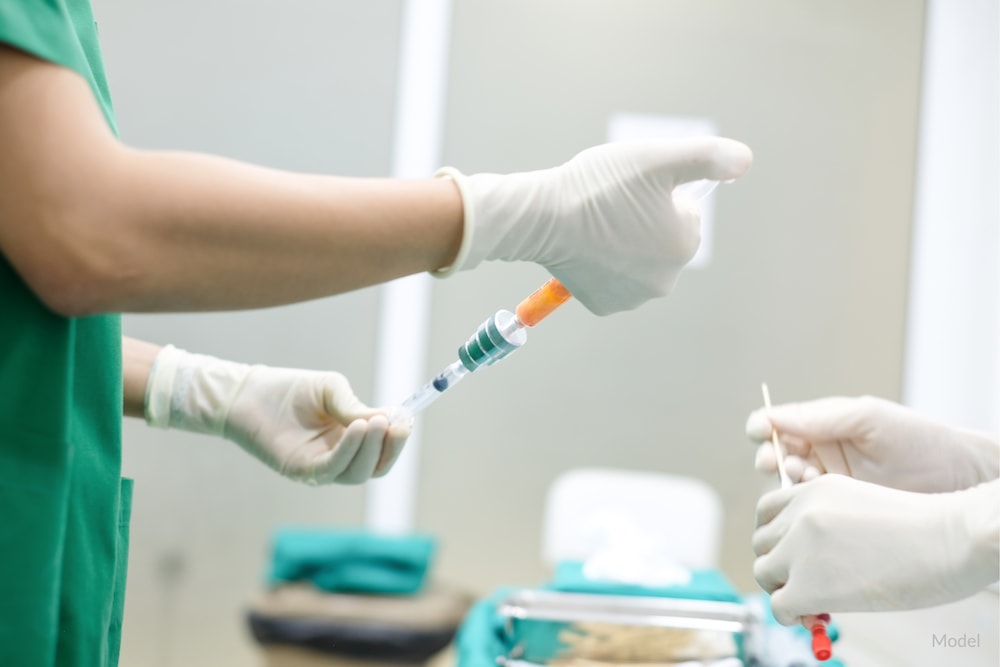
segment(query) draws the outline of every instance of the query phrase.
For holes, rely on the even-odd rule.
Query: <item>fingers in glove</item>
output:
[[[759,527],[770,523],[791,501],[802,488],[797,486],[791,488],[775,490],[763,495],[758,502],[756,510],[756,525]]]
[[[755,443],[771,443],[772,433],[777,428],[779,438],[787,451],[792,451],[800,453],[809,447],[809,442],[800,436],[783,431],[772,422],[766,408],[761,408],[751,413],[746,423],[746,435]]]
[[[787,453],[805,456],[811,447],[809,440],[801,435],[785,431],[772,421],[766,408],[760,408],[749,415],[746,425],[746,435],[755,443],[771,443],[772,430],[777,429],[780,442]]]
[[[784,460],[786,473],[792,483],[796,484],[802,481],[804,473],[807,467],[807,462],[798,456],[785,456]]]
[[[787,533],[788,529],[787,521],[784,518],[787,514],[779,514],[769,522],[756,528],[752,537],[752,547],[755,555],[759,557],[767,555],[777,546]]]
[[[813,444],[808,440],[798,435],[779,432],[779,439],[786,454],[796,455],[802,458],[809,456],[813,448]]]
[[[375,409],[371,408],[357,398],[347,378],[338,372],[322,373],[322,405],[326,413],[338,420],[343,424],[348,424],[360,419],[365,420],[380,412]]]
[[[734,140],[720,137],[696,137],[685,139],[672,139],[652,142],[651,149],[658,151],[660,172],[677,184],[704,179],[723,181],[732,180],[741,176],[749,170],[753,158],[751,150],[746,145]]]
[[[748,438],[757,443],[763,443],[769,441],[774,427],[769,418],[768,413],[766,408],[761,408],[752,412],[748,417],[745,427],[745,431]]]
[[[756,452],[755,459],[755,469],[765,474],[776,474],[778,469],[777,464],[777,458],[772,444],[768,442],[759,446]]]
[[[388,429],[388,419],[383,415],[377,415],[368,420],[359,420],[352,422],[351,427],[360,422],[365,431],[362,442],[348,466],[336,481],[341,484],[362,484],[371,478],[382,455],[383,446]]]
[[[785,585],[788,577],[788,565],[786,560],[777,557],[777,552],[773,549],[770,553],[759,557],[754,561],[753,572],[754,578],[764,591],[771,594]]]
[[[670,255],[675,258],[681,264],[686,264],[693,259],[701,243],[701,223],[700,210],[696,203],[688,202],[679,198],[674,202],[676,223],[674,228],[676,236],[673,243],[669,249]],[[677,277],[668,285],[664,286],[667,293],[673,289]]]
[[[762,557],[771,553],[787,533],[789,526],[789,513],[783,511],[794,498],[801,491],[802,487],[795,487],[788,489],[782,489],[765,494],[759,501],[757,507],[757,525],[752,538],[752,545],[755,555]]]
[[[803,605],[797,603],[796,599],[796,587],[793,585],[785,584],[785,585],[773,591],[771,595],[771,605],[772,613],[777,621],[783,625],[790,626],[799,623],[800,619],[803,614],[795,610]]]
[[[773,445],[769,442],[760,445],[756,451],[755,460],[755,467],[759,472],[770,475],[777,474],[778,467]],[[810,462],[795,455],[787,455],[784,457],[785,469],[787,474],[792,483],[798,483],[805,480],[805,473],[808,469],[816,467]]]
[[[786,583],[773,591],[771,595],[771,607],[774,617],[780,624],[788,626],[795,625],[802,622],[808,617],[824,617],[828,622],[830,617],[826,612],[820,613],[816,609],[827,609],[831,603],[829,592],[817,586],[808,584],[792,572],[788,577]]]
[[[363,420],[355,420],[348,425],[339,441],[332,446],[329,450],[318,457],[313,465],[310,481],[316,484],[327,484],[339,482],[339,477],[347,470],[363,443],[367,430],[367,422]]]
[[[758,457],[764,447],[772,451],[772,462],[773,456],[772,431],[775,427],[769,419],[765,407],[753,412],[748,418],[746,426],[746,434],[754,442],[762,445],[762,449],[758,451]],[[778,430],[779,441],[786,455],[797,455],[803,458],[809,454],[812,443],[798,435],[785,433]]]
[[[377,465],[373,476],[377,478],[383,476],[389,472],[401,454],[406,441],[411,433],[409,426],[401,424],[391,424],[387,433],[386,440],[382,449],[382,456]]]
[[[820,443],[813,447],[813,455],[810,462],[820,473],[834,473],[847,476],[853,476],[844,448],[854,446],[840,441]]]
[[[747,425],[747,431],[750,436],[751,420],[754,427],[754,435],[759,435],[763,426],[762,419],[778,430],[782,436],[794,435],[809,441],[842,439],[858,436],[864,429],[870,414],[872,401],[864,399],[841,397],[829,397],[810,401],[772,406],[771,411],[759,410],[752,414]]]

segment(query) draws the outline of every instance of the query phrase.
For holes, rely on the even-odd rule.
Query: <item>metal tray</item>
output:
[[[576,623],[591,622],[652,627],[664,627],[742,633],[753,620],[750,610],[743,604],[728,602],[655,597],[623,596],[571,593],[527,589],[515,592],[500,602],[497,609],[499,615],[505,619],[542,620]]]
[[[681,657],[685,659],[720,658],[739,655],[742,651],[742,636],[750,631],[755,619],[749,608],[739,603],[671,598],[604,595],[525,589],[513,593],[498,603],[497,612],[504,622],[504,629],[511,647],[505,661],[520,660],[537,664],[574,664],[573,659],[622,663],[629,662],[666,662]]]

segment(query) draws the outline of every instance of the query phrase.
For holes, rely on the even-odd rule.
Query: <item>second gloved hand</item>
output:
[[[652,298],[670,293],[682,268],[692,259],[700,243],[699,214],[693,201],[675,202],[672,194],[676,185],[700,179],[732,180],[749,170],[753,155],[743,143],[713,136],[693,139],[655,140],[607,144],[585,150],[563,165],[552,169],[506,175],[480,174],[466,176],[449,167],[438,174],[452,178],[461,190],[464,212],[464,234],[460,250],[452,266],[437,273],[445,276],[456,270],[471,269],[484,260],[531,261],[546,267],[586,308],[599,315],[633,309]]]
[[[832,474],[799,485],[765,494],[758,503],[753,548],[758,557],[754,565],[754,575],[761,587],[772,595],[772,609],[777,620],[787,625],[808,614],[916,609],[951,602],[973,594],[997,580],[1000,557],[1000,480],[960,492],[937,494],[905,492]]]
[[[836,473],[898,489],[925,492],[944,492],[958,490],[996,479],[1000,473],[1000,443],[992,436],[939,423],[896,403],[873,397],[832,397],[782,405],[756,411],[747,419],[747,435],[758,444],[757,468],[772,474],[777,468],[772,446],[769,441],[772,427],[776,429],[787,451],[786,468],[793,482],[811,479],[822,473]]]
[[[357,484],[386,473],[399,455],[410,432],[408,423],[391,423],[386,411],[370,408],[357,399],[345,377],[339,373],[253,366],[185,352],[168,345],[159,352],[147,386],[146,415],[149,425],[217,435],[232,441],[283,476],[309,484]]]

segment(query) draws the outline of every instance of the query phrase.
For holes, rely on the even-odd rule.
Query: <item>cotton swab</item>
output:
[[[777,430],[772,426],[771,435],[771,439],[777,463],[779,477],[781,488],[788,488],[792,486],[792,482],[786,471],[783,450],[779,442]],[[762,391],[765,407],[769,412],[771,408],[771,402],[768,387],[766,382],[761,384]]]

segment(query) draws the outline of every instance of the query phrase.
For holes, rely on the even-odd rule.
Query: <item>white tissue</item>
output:
[[[635,523],[627,515],[611,512],[596,514],[585,528],[594,537],[593,542],[599,546],[583,563],[583,573],[588,579],[649,587],[660,587],[689,584],[692,573],[670,556],[667,542],[658,535],[643,534]]]

